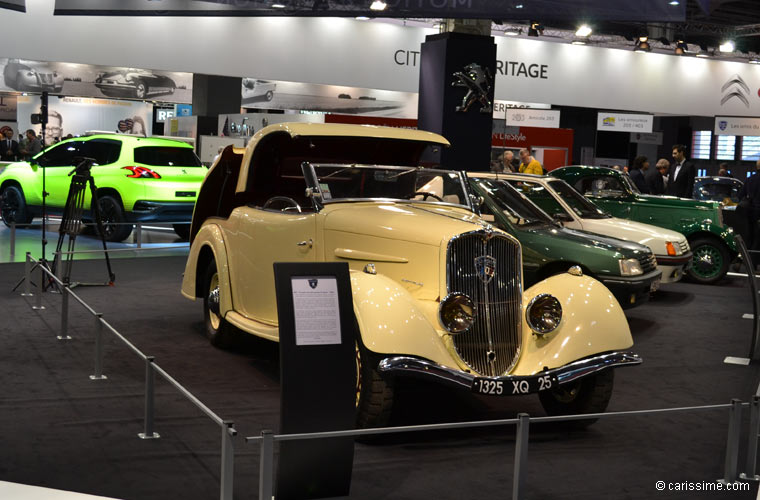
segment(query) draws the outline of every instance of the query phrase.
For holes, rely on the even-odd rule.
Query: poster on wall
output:
[[[161,72],[135,68],[112,67],[60,62],[47,62],[18,59],[0,58],[0,67],[2,67],[2,80],[0,80],[0,90],[36,93],[46,92],[53,94],[88,97],[104,97],[146,100],[175,103],[192,103],[192,73]]]
[[[46,129],[46,146],[70,135],[76,136],[92,130],[107,131],[117,133],[152,134],[152,104],[136,101],[73,97],[56,98],[51,97],[48,104],[48,123]],[[20,130],[34,129],[39,135],[42,126],[31,124],[31,115],[40,112],[40,98],[36,96],[18,96],[18,126]]]
[[[252,108],[298,110],[319,112],[407,118],[417,118],[417,94],[413,93],[362,88],[280,81],[274,81],[251,78],[242,78],[242,108]]]
[[[17,100],[16,96],[0,95],[0,121],[16,121],[17,117]]]

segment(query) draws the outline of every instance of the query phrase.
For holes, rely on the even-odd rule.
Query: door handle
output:
[[[303,241],[297,243],[297,246],[302,247],[308,247],[310,250],[313,246],[313,240],[311,239]]]

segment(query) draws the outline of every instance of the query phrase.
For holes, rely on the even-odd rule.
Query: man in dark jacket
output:
[[[0,161],[15,161],[19,155],[18,143],[13,138],[14,132],[10,127],[6,126],[3,131],[4,136],[0,141]]]
[[[668,160],[662,158],[657,161],[655,168],[650,168],[643,174],[647,185],[649,194],[657,195],[661,195],[665,194],[665,187],[663,177],[668,174],[669,164]]]
[[[648,194],[650,191],[645,179],[645,173],[649,170],[650,166],[649,162],[646,156],[636,156],[629,172],[630,177],[641,193]]]
[[[674,161],[670,168],[666,190],[666,194],[686,198],[692,198],[694,181],[696,174],[696,167],[692,162],[687,160],[685,153],[687,148],[683,145],[678,144],[673,146],[672,150],[672,154]]]

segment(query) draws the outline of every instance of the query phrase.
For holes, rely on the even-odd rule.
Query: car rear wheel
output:
[[[714,284],[723,278],[728,271],[730,263],[730,255],[728,250],[723,243],[711,238],[695,238],[689,242],[693,255],[692,265],[688,272],[689,277],[698,283],[707,284]]]
[[[138,98],[145,98],[148,92],[148,88],[146,84],[144,82],[140,81],[136,83],[134,91],[135,93],[135,97]]]
[[[267,101],[271,101],[273,98],[273,91],[269,90],[271,91],[267,91],[265,96]]]
[[[28,212],[23,193],[19,186],[9,185],[3,189],[1,196],[2,200],[0,207],[0,213],[5,224],[10,227],[11,223],[20,224],[30,224],[33,218]]]
[[[127,224],[124,211],[120,201],[112,196],[101,196],[98,200],[98,204],[103,226],[103,233],[107,241],[116,242],[120,242],[126,239],[131,233],[133,228],[133,224]]]
[[[601,413],[605,411],[611,397],[614,380],[614,369],[608,369],[593,375],[584,377],[571,383],[561,385],[554,389],[545,391],[539,393],[539,399],[546,413],[551,416],[558,415],[571,415],[593,413]],[[570,426],[580,428],[585,427],[595,422],[597,419],[591,418],[589,419],[570,421]]]
[[[173,224],[173,228],[176,234],[181,240],[186,241],[189,239],[190,231],[190,224]]]
[[[356,349],[356,369],[357,373],[356,384],[357,428],[363,428],[382,427],[387,425],[390,418],[394,399],[393,381],[383,379],[377,370],[378,358],[361,345],[357,344]]]
[[[222,348],[230,347],[232,343],[232,327],[222,316],[220,310],[220,296],[219,275],[217,271],[216,263],[212,260],[205,270],[202,289],[204,305],[204,322],[206,335],[212,345]]]

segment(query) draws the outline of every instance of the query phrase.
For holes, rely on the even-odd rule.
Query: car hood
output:
[[[322,212],[326,215],[324,226],[325,231],[338,231],[395,240],[413,242],[437,246],[445,239],[447,240],[454,235],[484,228],[489,225],[467,209],[429,203],[369,202],[341,203],[328,204]]]
[[[562,249],[566,252],[568,243],[578,245],[577,252],[584,253],[584,248],[591,250],[596,249],[598,254],[599,251],[618,253],[619,257],[632,258],[638,253],[648,251],[648,248],[635,242],[620,239],[601,234],[597,234],[565,227],[556,227],[548,225],[538,225],[521,228],[521,231],[538,235],[550,236],[546,244],[551,246],[552,240],[556,240],[557,250]]]
[[[605,235],[637,243],[648,246],[656,254],[667,254],[666,242],[678,243],[686,240],[685,236],[678,232],[647,224],[629,220],[612,217],[601,219],[583,219],[583,223],[584,231],[592,233]]]

